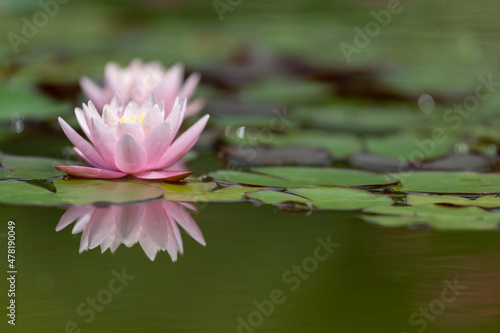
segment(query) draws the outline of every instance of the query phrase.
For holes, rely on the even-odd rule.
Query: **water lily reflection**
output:
[[[156,255],[160,250],[168,252],[173,261],[177,260],[178,253],[183,254],[183,244],[178,224],[193,238],[202,245],[206,245],[202,232],[186,208],[196,211],[194,204],[174,202],[163,199],[151,202],[128,205],[116,205],[105,207],[97,207],[89,205],[71,207],[64,213],[55,230],[59,231],[76,221],[71,232],[75,234],[82,232],[80,247],[80,253],[87,250],[92,249],[100,245],[102,253],[109,249],[114,253],[121,243],[129,247],[139,242],[145,253],[151,260],[155,259]]]

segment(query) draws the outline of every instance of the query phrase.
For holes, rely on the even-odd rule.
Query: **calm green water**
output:
[[[187,332],[238,332],[239,316],[256,327],[240,328],[240,332],[338,332],[417,332],[425,327],[427,332],[497,332],[500,324],[499,308],[500,304],[498,259],[500,252],[499,234],[495,232],[439,232],[430,230],[386,229],[357,220],[355,213],[314,212],[311,216],[286,214],[270,206],[254,207],[249,204],[209,204],[194,215],[208,245],[204,248],[183,232],[185,254],[174,264],[166,252],[160,252],[152,263],[137,244],[130,249],[122,245],[113,255],[108,252],[101,254],[99,248],[78,255],[80,235],[71,235],[69,228],[56,233],[55,226],[64,210],[55,208],[1,207],[1,217],[16,221],[18,274],[16,299],[17,308],[16,327],[8,331],[29,332],[64,332],[66,325],[76,325],[84,332],[162,331]],[[320,245],[318,238],[335,243],[331,254],[325,250],[315,250]],[[442,291],[447,286],[446,281],[459,284],[456,297],[450,291],[442,298]],[[122,289],[114,294],[108,292],[110,280],[125,273],[126,277],[122,285],[114,281],[111,289]],[[98,299],[96,307],[102,312],[91,310],[87,297]],[[412,314],[428,307],[428,318]],[[277,302],[271,307],[268,301],[272,295]],[[314,260],[315,251],[323,261]],[[254,302],[263,305],[260,313]],[[2,250],[6,251],[5,240],[2,238]],[[3,281],[2,290],[8,288]]]

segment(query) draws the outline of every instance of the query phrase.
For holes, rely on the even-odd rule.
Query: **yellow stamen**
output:
[[[144,115],[142,114],[141,113],[140,118],[138,122],[141,124],[144,119]],[[125,123],[126,119],[123,115],[120,119],[121,124],[122,123]],[[136,122],[135,116],[132,116],[129,118],[131,122]]]

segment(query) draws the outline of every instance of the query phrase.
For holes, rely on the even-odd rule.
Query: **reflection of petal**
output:
[[[142,226],[146,232],[153,243],[157,245],[160,249],[164,250],[167,248],[168,238],[169,236],[167,228],[168,218],[164,213],[162,208],[161,201],[156,201],[148,204]]]
[[[182,226],[185,231],[200,244],[205,246],[206,244],[202,233],[198,226],[194,220],[188,212],[181,206],[176,203],[165,200],[163,203],[165,209],[168,215],[172,217],[178,224]]]
[[[144,228],[141,232],[139,239],[139,242],[141,246],[146,254],[152,261],[154,260],[159,249],[158,248],[149,237],[145,231]]]
[[[63,214],[56,228],[60,230],[76,220],[72,233],[82,232],[79,253],[100,246],[103,253],[108,249],[113,253],[123,242],[128,248],[138,242],[150,260],[154,260],[158,251],[162,250],[168,252],[172,261],[176,261],[179,253],[183,254],[183,242],[180,230],[177,224],[181,225],[191,237],[204,246],[206,244],[200,229],[188,212],[186,208],[196,210],[195,206],[191,203],[171,202],[163,199],[150,202],[127,205],[115,205],[107,207],[77,206],[71,208]]]
[[[135,244],[138,240],[141,227],[141,223],[144,217],[145,211],[145,205],[122,205],[120,206],[115,206],[114,213],[114,219],[116,227],[118,234],[122,241],[126,244]]]
[[[172,226],[168,218],[168,216],[165,224],[167,231],[168,236],[166,249],[170,256],[174,262],[177,261],[178,246],[177,243],[176,239],[173,234],[173,231]]]
[[[88,237],[88,248],[92,249],[98,246],[110,233],[113,229],[114,225],[113,206],[109,207],[103,207],[97,208],[91,219],[93,220],[91,225],[89,225],[90,232]]]
[[[75,206],[70,208],[64,213],[56,227],[56,231],[60,231],[74,221],[81,218],[89,212],[89,207],[91,211],[92,206],[86,206]]]
[[[72,234],[76,234],[83,231],[86,226],[90,220],[91,216],[92,216],[93,210],[78,219],[75,224],[72,230]]]

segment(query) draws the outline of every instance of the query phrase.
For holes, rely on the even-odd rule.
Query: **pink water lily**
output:
[[[125,103],[132,101],[142,104],[146,99],[149,94],[154,93],[157,99],[165,101],[165,110],[170,111],[173,107],[176,97],[185,98],[189,99],[193,94],[199,82],[200,78],[199,73],[194,73],[189,76],[183,85],[184,71],[182,64],[176,64],[167,70],[158,62],[143,63],[140,59],[134,59],[127,68],[121,68],[117,63],[111,62],[105,66],[104,81],[103,89],[87,77],[83,77],[80,81],[81,88],[88,99],[93,101],[98,111],[102,112],[105,104],[110,103],[116,91]],[[185,117],[189,117],[195,115],[203,108],[204,104],[203,100],[197,99],[187,105]]]
[[[186,108],[186,100],[176,100],[172,109],[167,117],[162,100],[158,104],[152,94],[139,106],[135,101],[129,102],[125,107],[117,93],[109,105],[105,106],[101,117],[93,103],[89,101],[88,105],[83,104],[83,109],[76,108],[75,113],[81,128],[89,140],[88,142],[60,117],[59,122],[68,139],[73,143],[75,152],[90,166],[56,166],[57,169],[77,177],[109,179],[118,178],[129,175],[145,179],[162,179],[168,181],[178,181],[188,176],[191,172],[183,170],[172,170],[173,166],[192,148],[197,141],[208,120],[209,116],[205,115],[176,139],[175,138],[183,120]]]
[[[177,260],[178,254],[183,254],[183,244],[178,224],[193,238],[202,245],[206,245],[204,238],[200,229],[185,207],[196,211],[194,204],[174,202],[163,199],[157,201],[128,205],[115,205],[107,207],[83,206],[75,206],[70,208],[64,213],[55,230],[60,231],[76,220],[72,231],[73,235],[82,232],[79,252],[82,252],[100,246],[102,253],[109,249],[113,254],[121,243],[131,248],[138,241],[150,260],[154,260],[158,251],[167,251],[173,262]]]

